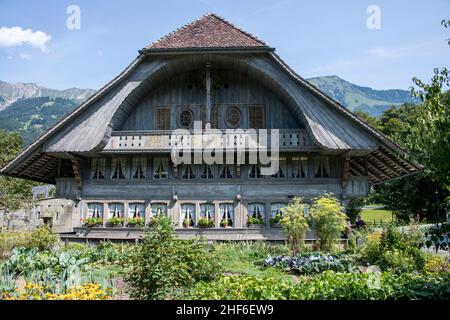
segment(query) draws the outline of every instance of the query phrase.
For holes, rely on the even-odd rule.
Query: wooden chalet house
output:
[[[3,174],[56,185],[57,197],[74,200],[71,223],[72,237],[86,238],[135,239],[143,233],[141,228],[127,226],[129,219],[140,217],[148,224],[155,215],[171,216],[181,238],[202,234],[211,239],[283,239],[283,232],[271,223],[271,219],[296,195],[308,200],[328,192],[334,193],[345,204],[353,198],[367,195],[370,185],[413,173],[420,168],[404,150],[298,75],[265,43],[214,14],[207,14],[141,49],[136,59],[123,71],[88,100],[56,124],[1,170]],[[273,175],[261,175],[262,164],[245,162],[238,164],[174,163],[171,154],[176,129],[193,130],[195,121],[202,121],[202,127],[223,131],[223,143],[245,139],[242,133],[227,133],[226,129],[268,129],[269,136],[276,129],[279,134],[279,170]],[[84,227],[84,220],[90,217],[101,218],[102,225],[92,228]],[[124,218],[123,226],[109,227],[107,223],[112,216]],[[199,228],[200,219],[211,221],[210,228]],[[248,225],[249,217],[262,223],[257,228]],[[183,136],[178,141],[190,143],[191,136]]]

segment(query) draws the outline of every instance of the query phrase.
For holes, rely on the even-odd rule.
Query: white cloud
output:
[[[367,50],[367,53],[378,57],[385,58],[393,59],[407,57],[424,55],[428,53],[426,49],[429,47],[430,43],[421,43],[417,44],[405,46],[395,47],[374,47]]]
[[[47,52],[47,48],[46,44],[51,38],[51,36],[41,31],[34,31],[30,29],[23,29],[20,27],[10,27],[12,28],[4,27],[0,27],[0,47],[12,47],[21,46],[27,44],[39,49],[43,52]]]
[[[20,52],[19,54],[20,58],[24,60],[31,61],[32,58],[31,55],[30,55],[26,53]]]

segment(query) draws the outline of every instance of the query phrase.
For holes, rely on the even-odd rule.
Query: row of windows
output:
[[[144,179],[151,178],[157,180],[169,178],[169,158],[165,157],[154,157],[150,167],[147,167],[147,158],[132,158],[131,165],[131,173],[128,174],[127,158],[113,158],[111,162],[110,178],[119,180],[122,179],[128,179],[131,175],[131,179]],[[321,156],[319,157],[314,157],[314,168],[310,168],[307,157],[293,157],[288,164],[285,157],[280,159],[278,172],[271,176],[274,178],[306,178],[310,177],[321,178],[330,178],[330,167],[328,157]],[[180,165],[178,177],[185,180],[200,179],[204,180],[217,178],[222,179],[231,179],[239,177],[236,166],[230,165],[203,165]],[[91,170],[91,179],[106,179],[106,170],[105,159],[96,158],[92,159]],[[253,179],[259,179],[264,178],[261,171],[262,167],[258,164],[241,166],[241,170],[246,170],[248,178]],[[153,169],[151,173],[149,169]]]
[[[211,203],[201,203],[199,213],[195,204],[191,203],[182,203],[179,217],[180,223],[184,223],[188,222],[188,226],[197,226],[199,219],[206,219],[210,221],[215,221],[216,215],[215,205]],[[234,206],[229,203],[219,203],[218,219],[222,223],[226,221],[227,226],[233,227],[235,218],[234,213]],[[263,222],[265,221],[265,203],[249,203],[247,207],[248,214],[248,218],[258,219]],[[107,219],[112,218],[125,218],[124,203],[107,203],[108,213]],[[145,205],[142,203],[130,203],[127,215],[128,218],[145,218]],[[88,203],[88,209],[87,218],[98,218],[103,219],[104,215],[104,207],[103,203]],[[167,204],[161,203],[151,204],[151,217],[168,216]],[[287,203],[271,203],[271,217],[274,218],[278,215],[282,215],[285,207],[287,207]]]

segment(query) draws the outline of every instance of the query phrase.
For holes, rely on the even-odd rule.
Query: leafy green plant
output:
[[[316,232],[318,240],[318,246],[321,251],[331,251],[334,242],[339,239],[346,226],[346,216],[344,212],[344,208],[332,194],[327,194],[315,199],[309,210],[311,224]]]
[[[124,224],[124,218],[120,217],[112,217],[107,220],[107,224],[114,227],[115,226],[119,226]]]
[[[214,225],[214,221],[212,220],[210,220],[206,218],[200,218],[198,222],[199,227],[204,228],[212,228]]]
[[[264,225],[264,220],[262,218],[256,217],[249,217],[248,220],[248,225]]]
[[[141,299],[160,299],[165,298],[172,294],[175,290],[192,285],[196,281],[213,278],[218,270],[218,266],[213,258],[211,260],[206,243],[198,239],[182,241],[175,239],[173,227],[171,223],[164,223],[164,221],[159,220],[154,226],[153,232],[146,234],[138,250],[131,263],[131,270],[125,274],[125,281],[129,284],[131,297]]]
[[[137,218],[129,218],[127,222],[127,225],[131,227],[131,226],[135,226],[142,227],[144,226],[144,219],[139,217],[135,217]]]
[[[389,272],[379,273],[337,273],[333,271],[325,271],[324,273],[310,277],[303,276],[295,283],[289,279],[280,279],[272,277],[228,276],[222,276],[212,282],[201,282],[184,294],[184,298],[194,299],[237,300],[257,300],[276,299],[285,300],[289,299],[298,300],[383,300],[406,299],[450,299],[450,293],[448,289],[449,274],[420,275],[408,273],[397,275]]]
[[[222,219],[220,222],[220,226],[224,227],[228,227],[229,222],[228,219]]]
[[[273,225],[280,224],[282,219],[282,214],[280,213],[278,213],[274,216],[276,217],[270,218],[270,224]]]
[[[304,214],[307,208],[307,204],[303,203],[303,199],[299,197],[295,197],[291,203],[285,208],[283,217],[281,221],[282,226],[287,235],[288,242],[294,254],[300,252],[302,248],[306,232],[308,229],[308,222]]]
[[[100,218],[93,217],[91,218],[86,218],[84,221],[84,225],[88,227],[90,227],[99,226],[103,224],[103,220]]]
[[[328,255],[314,252],[312,253],[305,253],[292,256],[279,255],[274,257],[270,256],[263,261],[263,265],[266,267],[275,267],[285,271],[300,274],[304,274],[308,275],[316,273],[320,273],[327,270],[331,270],[341,272],[354,271],[353,260],[346,255]]]

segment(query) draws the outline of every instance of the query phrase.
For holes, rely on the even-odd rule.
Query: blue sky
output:
[[[205,13],[214,12],[263,40],[276,49],[278,54],[303,77],[327,75],[337,75],[351,82],[379,89],[401,88],[409,89],[413,75],[428,81],[434,67],[449,66],[450,48],[444,40],[450,36],[450,31],[440,26],[440,21],[445,18],[450,19],[450,0],[423,1],[345,0],[340,1],[260,0],[171,0],[160,1],[118,0],[114,1],[92,0],[53,1],[49,0],[32,1],[0,0],[0,80],[11,82],[34,82],[47,87],[59,89],[74,87],[99,89],[116,75],[136,57],[140,48]],[[67,7],[73,4],[81,8],[81,30],[70,30],[66,27]],[[377,30],[367,29],[366,22],[370,14],[366,12],[368,5],[376,5],[380,8],[381,28]],[[7,31],[19,30],[22,38],[9,39]]]

